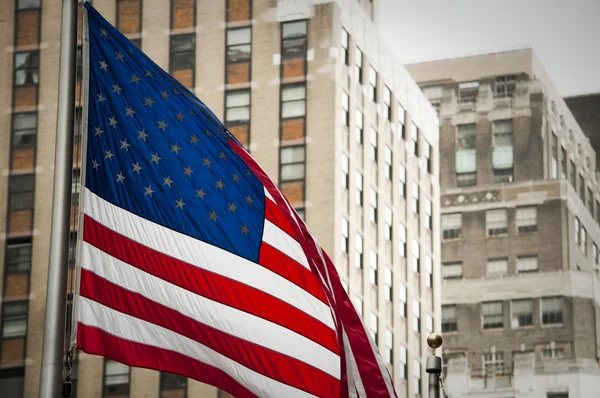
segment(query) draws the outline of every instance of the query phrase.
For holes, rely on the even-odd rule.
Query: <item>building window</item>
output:
[[[369,279],[371,283],[372,284],[376,286],[378,285],[378,256],[376,252],[372,249],[370,251],[370,262]]]
[[[560,158],[561,164],[561,177],[562,179],[566,179],[567,177],[567,152],[565,148],[561,146],[561,160]]]
[[[393,154],[391,149],[387,146],[386,145],[384,152],[384,163],[385,161],[384,174],[385,178],[391,181],[393,176]]]
[[[500,76],[495,79],[494,92],[494,98],[512,98],[515,91],[516,85],[516,75],[509,75],[507,76]]]
[[[503,312],[503,302],[489,302],[487,303],[482,303],[483,329],[490,329],[503,328],[504,317]]]
[[[347,155],[343,153],[342,152],[341,161],[341,167],[342,173],[341,175],[342,187],[346,189],[347,191],[349,188],[349,159]]]
[[[420,361],[415,359],[414,362],[414,370],[413,368],[414,374],[414,385],[415,391],[419,397],[422,393],[421,376],[421,365]]]
[[[393,365],[393,336],[392,331],[386,328],[385,333],[385,341],[384,360],[387,364],[392,365]]]
[[[588,187],[587,192],[587,204],[588,210],[592,216],[593,218],[594,214],[594,205],[593,194],[592,189]]]
[[[533,325],[533,300],[529,299],[524,299],[522,300],[515,300],[511,302],[511,328],[520,328]]]
[[[538,271],[538,256],[517,256],[517,262],[516,267],[517,273],[536,272]]]
[[[391,268],[387,267],[385,267],[385,273],[384,277],[385,281],[385,300],[392,302],[393,300],[393,273]]]
[[[360,297],[356,297],[355,300],[354,304],[357,312],[360,316],[361,318],[363,317],[364,309],[364,305],[363,301]]]
[[[459,83],[458,90],[458,103],[475,103],[477,99],[479,88],[479,81],[472,81],[468,82]]]
[[[502,277],[507,275],[508,269],[508,258],[503,258],[501,259],[489,259],[487,262],[487,276],[491,278],[498,277]]]
[[[487,233],[489,237],[505,235],[508,231],[507,226],[507,213],[506,209],[499,209],[497,210],[492,210],[486,211],[486,227]]]
[[[455,279],[462,279],[463,275],[462,262],[451,262],[447,263],[442,263],[442,277],[444,280]]]
[[[400,184],[399,189],[401,197],[406,198],[406,170],[404,166],[400,164],[399,167],[399,173],[398,171],[399,176],[399,180]]]
[[[576,166],[574,161],[572,160],[570,160],[570,171],[569,169],[570,175],[569,179],[573,189],[577,190],[576,189],[577,186],[576,181]]]
[[[370,99],[374,102],[377,102],[377,90],[378,76],[377,71],[373,68],[372,64],[369,69],[369,86],[368,91],[369,89],[368,95]]]
[[[393,213],[392,209],[388,206],[385,207],[385,212],[384,216],[385,220],[385,224],[384,235],[386,240],[391,241],[392,241],[393,237]]]
[[[579,195],[581,200],[584,204],[586,203],[585,198],[585,180],[583,174],[579,174]]]
[[[514,164],[513,157],[513,124],[512,120],[493,121],[493,154],[492,159],[494,174],[494,183],[513,182],[513,168]]]
[[[356,204],[361,207],[363,206],[363,177],[361,173],[360,172],[356,172]]]
[[[576,216],[574,225],[575,233],[574,232],[575,243],[578,247],[580,244],[581,225],[579,220]]]
[[[563,320],[563,316],[562,311],[563,301],[562,297],[552,297],[548,298],[542,298],[541,301],[542,323],[544,325],[558,324],[562,324]]]
[[[593,264],[596,269],[600,263],[599,259],[599,255],[598,248],[596,244],[597,243],[593,243],[592,248],[593,259],[594,263]]]
[[[373,162],[377,163],[378,159],[378,135],[377,131],[373,128],[371,126],[370,131],[370,157]]]
[[[344,91],[342,91],[342,122],[344,126],[349,126],[349,98],[348,94]]]
[[[241,28],[227,29],[226,40],[227,40],[226,47],[226,67],[227,71],[226,80],[226,84],[235,84],[246,83],[250,81],[250,71],[252,47],[251,43],[252,39],[252,32],[250,27],[243,27]]]
[[[401,317],[406,318],[407,316],[407,289],[405,285],[401,283],[399,285],[399,297],[400,303],[399,307],[400,315]]]
[[[416,333],[420,333],[421,331],[420,316],[420,304],[418,300],[417,299],[413,299],[413,306],[412,310],[413,314],[413,329]]]
[[[13,150],[23,148],[29,148],[34,147],[36,142],[37,122],[37,113],[19,113],[13,115],[12,141],[11,141]]]
[[[405,226],[401,224],[400,223],[398,228],[399,242],[399,253],[401,257],[406,257],[407,247],[407,231]]]
[[[130,393],[130,370],[129,366],[120,363],[109,359],[104,359],[104,380],[103,397],[108,398],[115,398],[128,397]]]
[[[405,120],[406,114],[405,110],[402,105],[399,103],[397,104],[398,120],[398,130],[399,136],[403,139],[405,139]]]
[[[283,86],[281,93],[281,118],[284,119],[304,117],[306,113],[306,88],[304,84],[298,85]]]
[[[344,217],[342,217],[341,220],[341,251],[344,253],[349,253],[349,224],[348,220]]]
[[[425,320],[426,330],[427,335],[433,333],[433,318],[430,314],[426,314]]]
[[[541,352],[542,359],[561,359],[565,357],[565,351],[564,347],[556,347],[552,342],[547,348],[543,348]]]
[[[305,58],[307,50],[307,20],[288,22],[282,24],[282,52],[283,58],[293,58],[300,57]]]
[[[169,67],[171,75],[188,88],[194,87],[195,82],[195,34],[187,34],[183,35],[173,35],[170,39],[170,56]]]
[[[477,167],[476,160],[476,124],[467,124],[465,125],[458,125],[456,133],[456,154],[455,163],[457,183],[457,187],[463,187],[474,186],[476,183],[476,171]]]
[[[516,213],[517,223],[517,228],[519,233],[524,233],[533,232],[537,231],[537,209],[534,207],[526,207],[524,208],[518,208]]]
[[[15,338],[21,338],[27,336],[27,325],[28,303],[27,301],[22,301],[20,302],[5,302],[2,311],[2,338],[3,340]]]
[[[446,333],[458,331],[457,330],[456,309],[456,305],[442,305],[442,323],[441,325],[442,329],[442,333]]]
[[[305,146],[289,146],[280,148],[280,180],[283,182],[303,180],[305,176]]]
[[[444,240],[457,239],[461,237],[462,233],[462,213],[455,213],[453,214],[445,214],[441,216],[442,237]]]
[[[420,247],[418,241],[415,239],[413,239],[412,244],[412,270],[417,273],[420,273]]]
[[[407,350],[405,346],[404,345],[400,345],[400,353],[399,357],[400,363],[400,375],[402,379],[407,380],[408,373],[407,366]]]
[[[355,70],[357,81],[360,84],[364,83],[363,82],[363,54],[360,48],[356,47],[355,50]]]
[[[169,373],[161,372],[160,375],[160,398],[167,398],[186,397],[187,393],[187,378],[183,376]]]
[[[569,394],[568,391],[566,392],[548,392],[546,396],[548,398],[569,398]]]
[[[40,4],[41,0],[18,0],[17,3],[17,10],[33,9],[41,7],[40,6]]]
[[[410,136],[411,140],[410,142],[411,148],[410,152],[419,157],[418,131],[418,130],[417,126],[413,123],[411,123],[410,128]]]
[[[357,269],[363,269],[363,240],[362,236],[358,233],[356,233],[355,252],[355,265]]]
[[[487,377],[503,374],[504,370],[504,352],[491,352],[489,353],[484,353],[483,358],[483,366]]]
[[[384,101],[383,116],[384,120],[391,121],[391,113],[392,95],[391,90],[386,86],[384,86]]]
[[[558,139],[555,133],[553,131],[551,134],[551,159],[550,172],[550,176],[553,180],[558,178]]]
[[[426,161],[426,169],[429,174],[433,173],[432,172],[432,162],[431,145],[425,139],[424,141],[424,154]]]
[[[581,246],[580,246],[583,253],[587,256],[587,234],[586,230],[582,225],[581,229],[581,233],[580,240]]]
[[[596,200],[596,221],[599,225],[600,223],[600,201]]]
[[[378,208],[377,204],[378,200],[378,195],[376,191],[372,188],[370,190],[370,208],[369,217],[370,221],[376,224],[377,224],[378,218]]]
[[[432,230],[433,223],[432,216],[432,201],[426,198],[425,201],[425,205],[426,223],[426,227],[428,230]]]
[[[370,314],[369,329],[372,338],[376,345],[378,345],[378,318],[376,314],[372,313]]]
[[[425,256],[425,260],[426,280],[425,278],[427,288],[432,288],[433,286],[433,271],[432,266],[433,268],[433,263],[432,258],[428,255]]]
[[[6,268],[5,272],[9,274],[28,273],[31,267],[32,250],[31,243],[24,243],[20,244],[7,244],[6,249],[6,260],[5,262]]]
[[[363,115],[359,110],[356,110],[356,122],[355,120],[356,128],[356,142],[361,145],[362,145],[364,141],[363,130],[363,124],[364,120]]]
[[[9,212],[24,210],[29,210],[33,208],[34,202],[34,189],[35,187],[33,175],[19,175],[17,176],[11,176],[9,180],[9,187],[10,191],[9,202]]]
[[[349,33],[343,28],[342,27],[341,35],[342,57],[342,58],[344,65],[349,65]]]
[[[417,183],[413,181],[412,186],[412,194],[413,198],[412,203],[412,212],[418,215],[419,213],[420,203],[419,187]]]
[[[227,124],[247,123],[250,119],[250,90],[240,90],[238,91],[232,91],[226,92],[226,113],[225,120]]]
[[[36,51],[31,51],[29,52],[21,52],[15,53],[15,63],[14,67],[15,73],[15,86],[20,86],[24,85],[37,84],[39,83],[39,53]]]

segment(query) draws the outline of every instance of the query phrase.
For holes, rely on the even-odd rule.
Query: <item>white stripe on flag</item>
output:
[[[264,190],[266,198],[270,199],[274,204],[275,202],[275,201],[271,194],[270,193],[266,188],[265,186]]]
[[[272,222],[265,220],[263,235],[263,241],[277,249],[310,270],[307,258],[300,244]]]
[[[233,336],[262,346],[297,359],[322,370],[336,378],[340,379],[340,360],[339,356],[309,339],[286,328],[264,319],[203,297],[147,273],[113,257],[88,243],[83,241],[81,266],[101,277],[132,292],[138,293],[147,298],[197,321]]]
[[[84,196],[84,212],[94,219],[108,228],[147,247],[198,267],[232,279],[260,290],[290,304],[335,330],[335,326],[330,307],[308,293],[293,283],[258,264],[216,247],[186,235],[159,225],[111,204],[87,189]]]
[[[359,398],[366,398],[366,393],[358,368],[350,343],[345,330],[343,330],[343,340],[346,362],[346,369],[348,380],[348,385],[349,391],[353,391],[356,389]]]
[[[114,310],[94,301],[81,296],[80,301],[79,319],[82,324],[101,329],[110,334],[122,339],[179,353],[203,363],[220,369],[228,374],[255,394],[260,396],[306,398],[315,396],[262,375],[228,358],[209,348],[175,332]]]

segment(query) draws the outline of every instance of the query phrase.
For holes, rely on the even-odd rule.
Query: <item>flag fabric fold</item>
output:
[[[148,58],[86,3],[88,27],[89,76],[87,106],[87,147],[85,151],[85,184],[82,197],[83,228],[80,244],[80,274],[77,323],[77,347],[83,351],[108,357],[124,364],[176,373],[216,386],[238,397],[396,397],[389,374],[342,286],[333,263],[275,185],[205,104]]]

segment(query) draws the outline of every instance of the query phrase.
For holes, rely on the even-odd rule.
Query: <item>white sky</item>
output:
[[[380,0],[380,29],[385,39],[403,63],[408,63],[497,51],[513,47],[531,46],[549,74],[562,96],[600,92],[600,0]]]

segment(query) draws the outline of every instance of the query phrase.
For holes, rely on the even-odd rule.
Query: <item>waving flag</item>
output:
[[[176,373],[213,385],[239,397],[395,397],[390,377],[343,288],[334,267],[305,225],[264,172],[206,106],[135,47],[86,3],[88,18],[89,77],[85,187],[83,191],[83,221],[77,344],[83,351],[108,357],[129,365]]]

